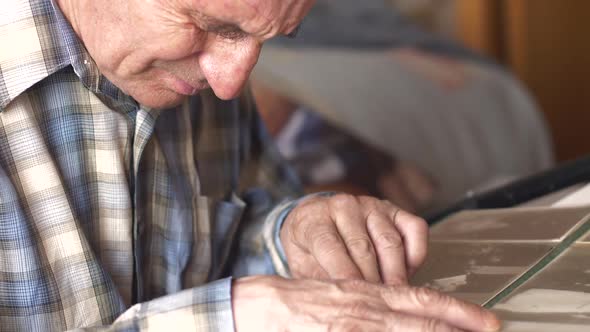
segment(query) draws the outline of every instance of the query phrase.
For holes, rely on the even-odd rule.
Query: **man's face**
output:
[[[264,41],[275,36],[287,34],[295,29],[313,4],[314,0],[123,0],[91,1],[90,19],[80,21],[77,31],[102,73],[117,86],[144,105],[159,108],[172,106],[179,103],[188,95],[197,94],[200,90],[211,87],[217,96],[223,99],[230,99],[239,94],[256,62]]]

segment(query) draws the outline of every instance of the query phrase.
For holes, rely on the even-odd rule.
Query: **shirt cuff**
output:
[[[110,327],[109,331],[164,331],[172,326],[174,331],[203,331],[230,332],[234,331],[234,326],[231,295],[232,279],[228,278],[215,281],[203,286],[185,290],[146,302],[137,304],[125,311]]]
[[[278,205],[268,216],[265,223],[264,234],[265,243],[277,274],[283,277],[291,277],[286,256],[280,237],[280,233],[282,226],[290,212],[299,204],[304,201],[317,197],[328,197],[336,195],[336,192],[320,192],[316,193],[310,194],[296,200],[284,202]]]

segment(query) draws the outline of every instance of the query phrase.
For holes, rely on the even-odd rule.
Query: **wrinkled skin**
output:
[[[500,324],[493,314],[481,310],[478,306],[462,302],[428,289],[405,286],[388,286],[372,284],[365,281],[343,281],[291,280],[267,276],[245,278],[237,281],[233,289],[234,301],[233,305],[236,331],[299,331],[336,332],[365,331],[378,332],[383,331],[404,332],[411,331],[438,332],[473,331],[498,331]]]
[[[313,0],[215,0],[130,0],[126,1],[110,0],[95,1],[85,0],[58,0],[59,5],[81,39],[102,73],[117,86],[146,106],[161,108],[179,104],[187,95],[196,94],[203,89],[211,87],[217,96],[223,99],[229,99],[238,95],[257,61],[263,42],[275,36],[288,34],[298,26],[304,16],[313,4]]]
[[[281,231],[281,240],[288,259],[292,276],[303,278],[330,279],[363,279],[376,283],[385,283],[391,285],[400,285],[407,284],[408,279],[426,259],[428,228],[424,220],[401,210],[387,201],[381,201],[371,197],[339,194],[331,197],[321,197],[300,203],[289,215]]]

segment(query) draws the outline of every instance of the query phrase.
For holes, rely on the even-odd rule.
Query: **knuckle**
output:
[[[347,246],[350,251],[351,255],[359,259],[364,259],[372,257],[375,255],[373,246],[369,238],[363,238],[352,239],[347,242]]]
[[[446,308],[449,304],[448,298],[442,294],[436,291],[426,288],[415,288],[413,293],[414,295],[414,300],[417,305],[423,308],[429,307],[433,307]]]
[[[298,235],[306,235],[311,224],[308,220],[308,218],[302,218],[301,213],[297,210],[293,210],[288,217],[288,218],[283,227],[283,230],[287,230],[290,234],[291,233]]]
[[[312,238],[312,247],[322,254],[331,254],[338,250],[340,246],[339,247],[340,241],[339,236],[335,233],[326,229],[325,231],[321,231],[314,234]]]
[[[360,203],[364,206],[367,207],[372,210],[378,210],[380,206],[380,200],[370,196],[361,196],[358,198]]]
[[[399,218],[400,214],[403,210],[393,206],[388,208],[389,212],[388,213],[390,220],[394,222],[394,224],[396,224],[400,222],[401,221],[399,220],[404,218]],[[402,220],[401,220],[402,222],[404,221]]]
[[[313,232],[311,231],[312,227],[312,223],[307,221],[302,221],[292,225],[292,226],[290,230],[288,228],[288,234],[291,234],[291,237],[295,239],[299,240],[299,242],[305,242],[305,238],[306,240]]]
[[[376,205],[383,211],[394,211],[399,209],[397,206],[390,201],[385,199],[381,199],[381,200],[376,201]]]
[[[366,283],[364,280],[360,279],[354,279],[352,280],[348,280],[342,281],[344,287],[343,288],[357,291],[364,288],[366,284]]]
[[[346,208],[358,203],[357,199],[355,196],[348,194],[339,194],[330,198],[330,202],[333,207],[337,209]]]
[[[380,248],[388,250],[390,249],[397,250],[403,248],[404,246],[403,240],[399,234],[391,232],[379,234],[375,240],[376,245]]]
[[[422,325],[422,329],[420,330],[427,332],[452,332],[451,328],[448,325],[441,321],[434,319],[424,319]]]
[[[361,302],[356,302],[349,305],[349,306],[346,311],[347,311],[347,315],[348,314],[355,317],[365,317],[369,316],[370,312],[370,311],[369,307],[365,304]]]
[[[368,204],[362,204],[365,208],[365,223],[368,225],[387,218],[387,215],[382,213],[380,210]]]
[[[380,288],[379,293],[381,301],[391,308],[395,311],[395,308],[399,308],[399,303],[406,303],[410,304],[412,300],[411,293],[413,292],[412,287],[408,287],[405,283],[400,283],[392,285]]]
[[[390,200],[386,199],[381,199],[379,200],[379,204],[380,204],[384,206],[392,207],[396,207]]]
[[[342,292],[349,293],[370,293],[370,286],[365,280],[361,279],[347,279],[349,280],[344,280],[338,281],[337,285]]]

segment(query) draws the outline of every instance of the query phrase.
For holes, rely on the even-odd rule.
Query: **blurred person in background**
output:
[[[361,139],[348,130],[338,127],[313,110],[300,105],[257,82],[253,82],[253,89],[262,116],[277,144],[278,149],[294,169],[308,192],[327,191],[347,192],[352,194],[376,196],[391,201],[404,210],[415,213],[422,211],[429,206],[433,199],[434,187],[432,181],[425,173],[415,166],[396,159],[392,154]]]
[[[266,46],[253,73],[254,89],[261,113],[277,140],[279,149],[295,168],[309,190],[316,188],[365,192],[387,199],[409,210],[424,214],[441,208],[462,198],[470,192],[489,189],[513,179],[531,174],[550,167],[554,163],[551,141],[542,115],[526,91],[516,79],[500,66],[446,39],[424,31],[390,7],[389,1],[319,0],[302,25],[297,40],[273,40]]]

